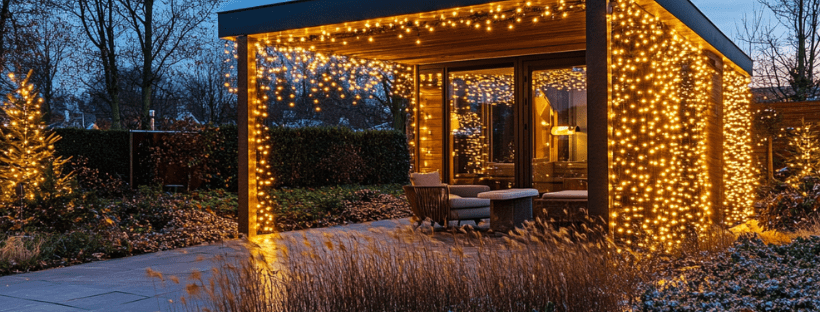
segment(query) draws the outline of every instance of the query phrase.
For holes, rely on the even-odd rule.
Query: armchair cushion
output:
[[[439,172],[435,172],[425,173],[411,173],[410,176],[411,184],[414,186],[439,186],[443,185],[440,178]]]
[[[451,198],[449,201],[451,209],[456,209],[477,208],[488,207],[489,209],[490,203],[490,199],[470,198]]]
[[[490,191],[490,187],[486,185],[450,185],[449,187],[450,193],[463,197],[477,197],[479,193]]]
[[[454,209],[450,211],[449,220],[462,220],[485,219],[490,218],[490,207],[485,207],[483,208],[476,208],[458,209]]]

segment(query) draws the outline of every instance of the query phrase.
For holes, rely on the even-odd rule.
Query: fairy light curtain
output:
[[[642,247],[653,248],[675,247],[712,223],[712,216],[720,207],[713,207],[712,183],[708,175],[707,148],[710,144],[727,144],[724,155],[735,151],[733,147],[749,145],[747,135],[726,135],[725,142],[709,142],[706,133],[707,115],[715,70],[702,50],[632,1],[617,1],[613,9],[611,46],[612,60],[612,98],[609,121],[612,131],[609,142],[612,159],[610,164],[611,228],[618,237]],[[750,118],[741,100],[728,99],[724,118],[741,120]],[[725,92],[743,92],[749,88],[732,71],[725,76],[731,82]],[[750,164],[737,161],[732,163],[726,175],[742,170],[751,171]],[[727,196],[727,207],[737,200],[737,195]],[[728,121],[725,125],[733,130],[737,121]],[[735,180],[726,180],[727,185]]]
[[[454,155],[467,158],[463,168],[458,168],[458,173],[481,174],[488,172],[487,162],[499,161],[499,159],[489,159],[489,149],[492,144],[488,141],[491,129],[490,120],[484,120],[488,117],[486,113],[488,109],[480,106],[503,107],[492,111],[512,114],[511,108],[514,104],[514,76],[506,74],[468,74],[454,74],[451,78],[452,97],[450,101],[452,134],[454,139]],[[504,150],[509,154],[514,152],[511,147],[492,147],[498,150]],[[497,116],[502,120],[506,120],[510,116]],[[504,153],[495,153],[499,155]]]
[[[759,173],[752,163],[752,133],[751,91],[749,87],[751,79],[735,70],[726,70],[724,74],[724,107],[725,111],[724,118],[724,200],[724,210],[725,222],[730,225],[746,221],[753,213],[753,206],[755,198],[755,187]]]

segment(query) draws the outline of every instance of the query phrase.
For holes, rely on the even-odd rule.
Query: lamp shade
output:
[[[580,127],[578,126],[555,126],[551,128],[551,134],[557,136],[563,136],[574,135],[575,133],[580,131]]]

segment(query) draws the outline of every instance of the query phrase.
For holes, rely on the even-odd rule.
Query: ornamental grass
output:
[[[189,280],[185,294],[176,304],[179,309],[191,311],[483,311],[622,311],[631,306],[639,294],[639,286],[650,278],[649,269],[639,255],[620,249],[596,228],[582,226],[557,230],[544,222],[538,221],[507,235],[497,236],[462,228],[445,232],[408,228],[390,232],[360,233],[328,232],[321,234],[308,233],[287,238],[274,238],[247,245],[252,256],[241,258],[217,257],[215,268],[208,274],[194,272]]]

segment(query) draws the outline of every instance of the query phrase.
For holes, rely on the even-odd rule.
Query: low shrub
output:
[[[681,271],[677,277],[649,285],[641,297],[641,303],[635,306],[634,310],[649,311],[820,311],[820,290],[817,286],[817,282],[820,278],[820,237],[796,238],[793,242],[783,245],[768,245],[753,236],[744,235],[726,253],[700,262],[686,270]]]
[[[132,189],[123,178],[102,171],[89,165],[89,160],[85,157],[80,155],[73,158],[70,162],[68,167],[74,174],[77,184],[77,191],[88,193],[92,192],[96,195],[101,197],[110,198],[121,197],[131,193]]]
[[[820,215],[820,181],[820,177],[808,176],[798,180],[795,184],[779,183],[766,193],[764,197],[759,203],[761,207],[759,211],[758,218],[762,227],[769,230],[781,230],[790,231],[796,229],[811,219]]]
[[[412,215],[409,205],[405,199],[401,197],[402,192],[401,185],[395,184],[387,185],[359,186],[341,186],[310,188],[288,188],[272,189],[268,191],[277,203],[274,207],[274,213],[276,226],[279,231],[288,231],[370,221],[408,217]]]
[[[23,236],[8,236],[4,241],[0,241],[0,274],[22,268],[23,269],[36,266],[38,260],[41,256],[41,249],[42,241]]]

